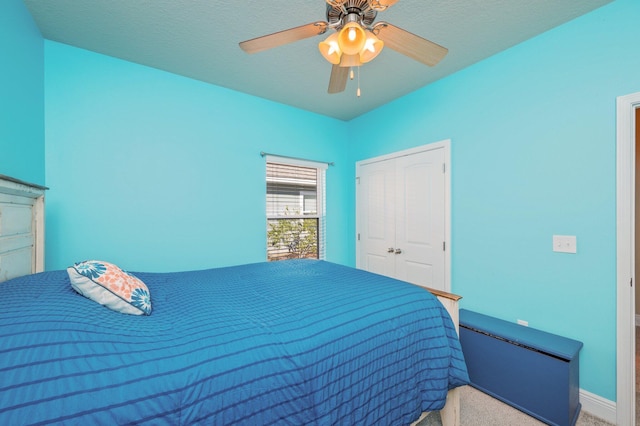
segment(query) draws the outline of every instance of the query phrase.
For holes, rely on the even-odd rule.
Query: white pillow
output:
[[[139,315],[150,315],[152,310],[150,293],[147,287],[141,280],[110,263],[96,260],[90,260],[77,263],[67,268],[72,287],[79,293],[90,299],[115,311],[128,314]]]

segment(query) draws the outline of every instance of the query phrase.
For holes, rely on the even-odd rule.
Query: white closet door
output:
[[[396,226],[395,249],[401,252],[396,254],[395,277],[412,283],[445,291],[445,254],[443,245],[445,240],[445,183],[443,166],[445,162],[443,149],[436,149],[396,158],[396,211],[395,216]]]
[[[395,235],[396,231],[395,224],[395,160],[389,160],[368,164],[360,169],[358,186],[357,190],[358,198],[357,202],[360,228],[359,236],[360,248],[358,263],[359,268],[372,272],[388,276],[395,276],[395,255],[393,251],[395,247]]]
[[[357,268],[404,280],[415,284],[445,291],[450,291],[448,279],[448,254],[444,246],[448,236],[448,182],[444,167],[448,160],[448,143],[442,143],[427,149],[412,150],[364,161],[357,164],[358,173],[356,217],[358,235],[357,248]]]

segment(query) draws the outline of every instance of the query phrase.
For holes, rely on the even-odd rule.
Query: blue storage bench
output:
[[[459,321],[460,327],[460,340],[467,365],[472,386],[550,425],[571,426],[575,424],[581,408],[579,400],[579,352],[583,345],[582,342],[555,335],[467,310],[461,309]]]

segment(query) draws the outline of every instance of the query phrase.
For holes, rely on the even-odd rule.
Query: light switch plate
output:
[[[553,235],[553,252],[572,253],[577,253],[577,241],[576,236],[557,235]]]

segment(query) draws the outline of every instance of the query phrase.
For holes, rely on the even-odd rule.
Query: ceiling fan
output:
[[[383,11],[395,4],[399,0],[327,0],[326,15],[327,21],[319,21],[248,40],[238,43],[246,53],[255,53],[325,33],[329,28],[337,31],[318,44],[320,52],[326,60],[333,64],[328,90],[329,94],[344,92],[351,67],[357,67],[374,59],[379,53],[386,46],[406,56],[429,66],[434,66],[447,54],[448,49],[389,23],[382,21],[374,24],[378,12]]]

